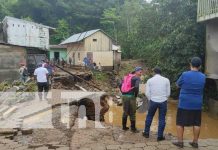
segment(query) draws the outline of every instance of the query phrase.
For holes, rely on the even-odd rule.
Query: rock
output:
[[[34,149],[39,148],[45,145],[41,144],[31,144],[27,147],[32,148],[36,148]]]
[[[115,96],[117,99],[121,99],[121,97],[117,95]]]
[[[24,90],[25,88],[26,87],[22,85],[18,87],[19,89],[17,90]]]
[[[33,129],[23,129],[21,130],[22,134],[23,135],[28,135],[33,133]]]

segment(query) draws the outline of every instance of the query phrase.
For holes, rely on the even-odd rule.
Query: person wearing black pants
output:
[[[37,80],[38,90],[39,99],[42,100],[42,94],[44,90],[44,99],[47,99],[47,93],[49,89],[48,81],[47,78],[48,80],[48,75],[49,73],[47,69],[43,67],[42,68],[42,64],[37,65],[39,66],[36,70],[35,68],[34,74]]]
[[[48,82],[41,83],[39,82],[37,83],[38,87],[38,94],[41,101],[42,99],[42,94],[44,90],[44,99],[47,99],[47,94],[49,90],[49,87]]]

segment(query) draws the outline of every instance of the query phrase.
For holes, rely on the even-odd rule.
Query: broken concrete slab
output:
[[[70,150],[70,148],[68,147],[63,147],[56,149],[57,150]]]
[[[2,114],[2,118],[5,119],[7,118],[15,112],[18,108],[17,106],[14,106],[12,107],[6,111],[6,112]]]
[[[76,118],[78,114],[78,107],[82,99],[83,100],[88,99],[92,101],[92,104],[96,105],[96,107],[90,107],[91,109],[86,112],[90,113],[96,119],[96,114],[100,114],[102,106],[101,100],[101,96],[105,94],[104,92],[74,92],[58,90],[52,91],[51,96],[52,101],[56,99],[58,105],[55,107],[51,101],[41,101],[35,100],[17,104],[15,106],[19,108],[4,120],[0,121],[0,126],[5,127],[16,128],[21,129],[21,134],[23,129],[29,131],[28,135],[18,135],[12,138],[18,141],[23,141],[23,136],[31,138],[31,142],[40,144],[43,143],[43,146],[47,146],[48,148],[70,148],[65,146],[69,144],[69,139],[66,137],[69,137],[71,127],[73,126]],[[49,146],[44,145],[51,142],[55,143]],[[72,106],[74,101],[76,106]],[[47,128],[53,129],[49,131]],[[38,133],[34,131],[38,129]],[[85,106],[90,106],[89,104]],[[57,93],[57,97],[55,96]],[[40,139],[37,137],[41,137]],[[23,144],[27,142],[21,143]],[[41,126],[34,126],[39,125]]]
[[[0,105],[0,116],[7,111],[10,107],[7,105]]]
[[[35,101],[31,101],[15,105],[3,114],[3,118],[8,120],[12,119],[14,121],[15,119],[18,123],[14,123],[20,125],[19,123],[22,122],[18,120],[28,118],[35,115],[39,114],[46,111],[51,110],[52,106],[52,104],[49,104],[48,101],[41,101],[33,100]],[[63,103],[62,99],[65,99],[64,103],[67,104],[69,104],[73,102],[78,102],[84,99],[88,99],[92,101],[93,101],[94,105],[96,105],[95,108],[100,108],[96,110],[95,111],[96,114],[101,111],[100,110],[101,106],[100,105],[100,97],[104,94],[106,93],[102,92],[72,92],[66,91],[56,90],[49,93],[51,94],[49,98],[55,99],[59,99],[59,104]]]
[[[0,135],[6,135],[13,134],[13,135],[17,133],[18,131],[19,130],[8,128],[9,129],[4,128],[0,128]]]
[[[66,147],[66,145],[60,145],[59,142],[50,142],[52,143],[44,144],[50,149],[54,149]]]
[[[36,148],[35,150],[48,150],[48,147],[43,146],[43,147]]]
[[[42,144],[30,144],[29,143],[28,148],[39,148],[45,146]]]
[[[19,129],[20,127],[21,126],[17,125],[17,121],[16,120],[8,119],[10,118],[3,120],[0,121],[0,127],[3,129],[8,128],[15,129]]]

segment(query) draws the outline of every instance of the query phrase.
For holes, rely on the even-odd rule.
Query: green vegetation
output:
[[[0,85],[0,92],[4,92],[9,89],[13,87],[21,87],[19,91],[18,89],[17,92],[36,92],[37,90],[37,85],[36,83],[32,81],[33,82],[29,82],[24,84],[23,83],[19,81],[15,81],[12,83],[5,81],[3,82],[1,82]]]
[[[174,83],[182,72],[189,68],[189,59],[194,56],[198,56],[204,59],[205,43],[205,25],[196,23],[197,11],[197,0],[154,0],[150,3],[148,3],[144,0],[36,0],[11,0],[13,1],[0,0],[0,20],[6,15],[9,15],[20,18],[24,18],[32,20],[36,22],[51,26],[57,29],[50,38],[53,45],[59,43],[70,35],[88,30],[100,28],[107,32],[112,37],[117,40],[122,47],[122,57],[128,59],[143,59],[148,67],[152,68],[157,65],[161,67],[165,76],[170,78],[172,84],[173,96],[177,96],[178,91],[177,91]],[[97,77],[100,79],[104,79],[104,77]],[[119,73],[124,75],[124,72]]]
[[[109,75],[107,73],[103,72],[93,71],[93,76],[96,81],[105,82],[107,82],[109,78]]]
[[[5,82],[0,83],[0,91],[4,91],[3,92],[10,88],[10,84],[8,82],[4,81]]]

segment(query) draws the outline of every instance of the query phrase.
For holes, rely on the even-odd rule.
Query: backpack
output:
[[[25,67],[23,71],[23,76],[28,76],[28,71]]]
[[[131,82],[132,78],[136,75],[131,74],[127,74],[129,75],[124,76],[123,82],[121,87],[121,91],[122,93],[126,93],[133,89],[134,87],[133,88]]]

